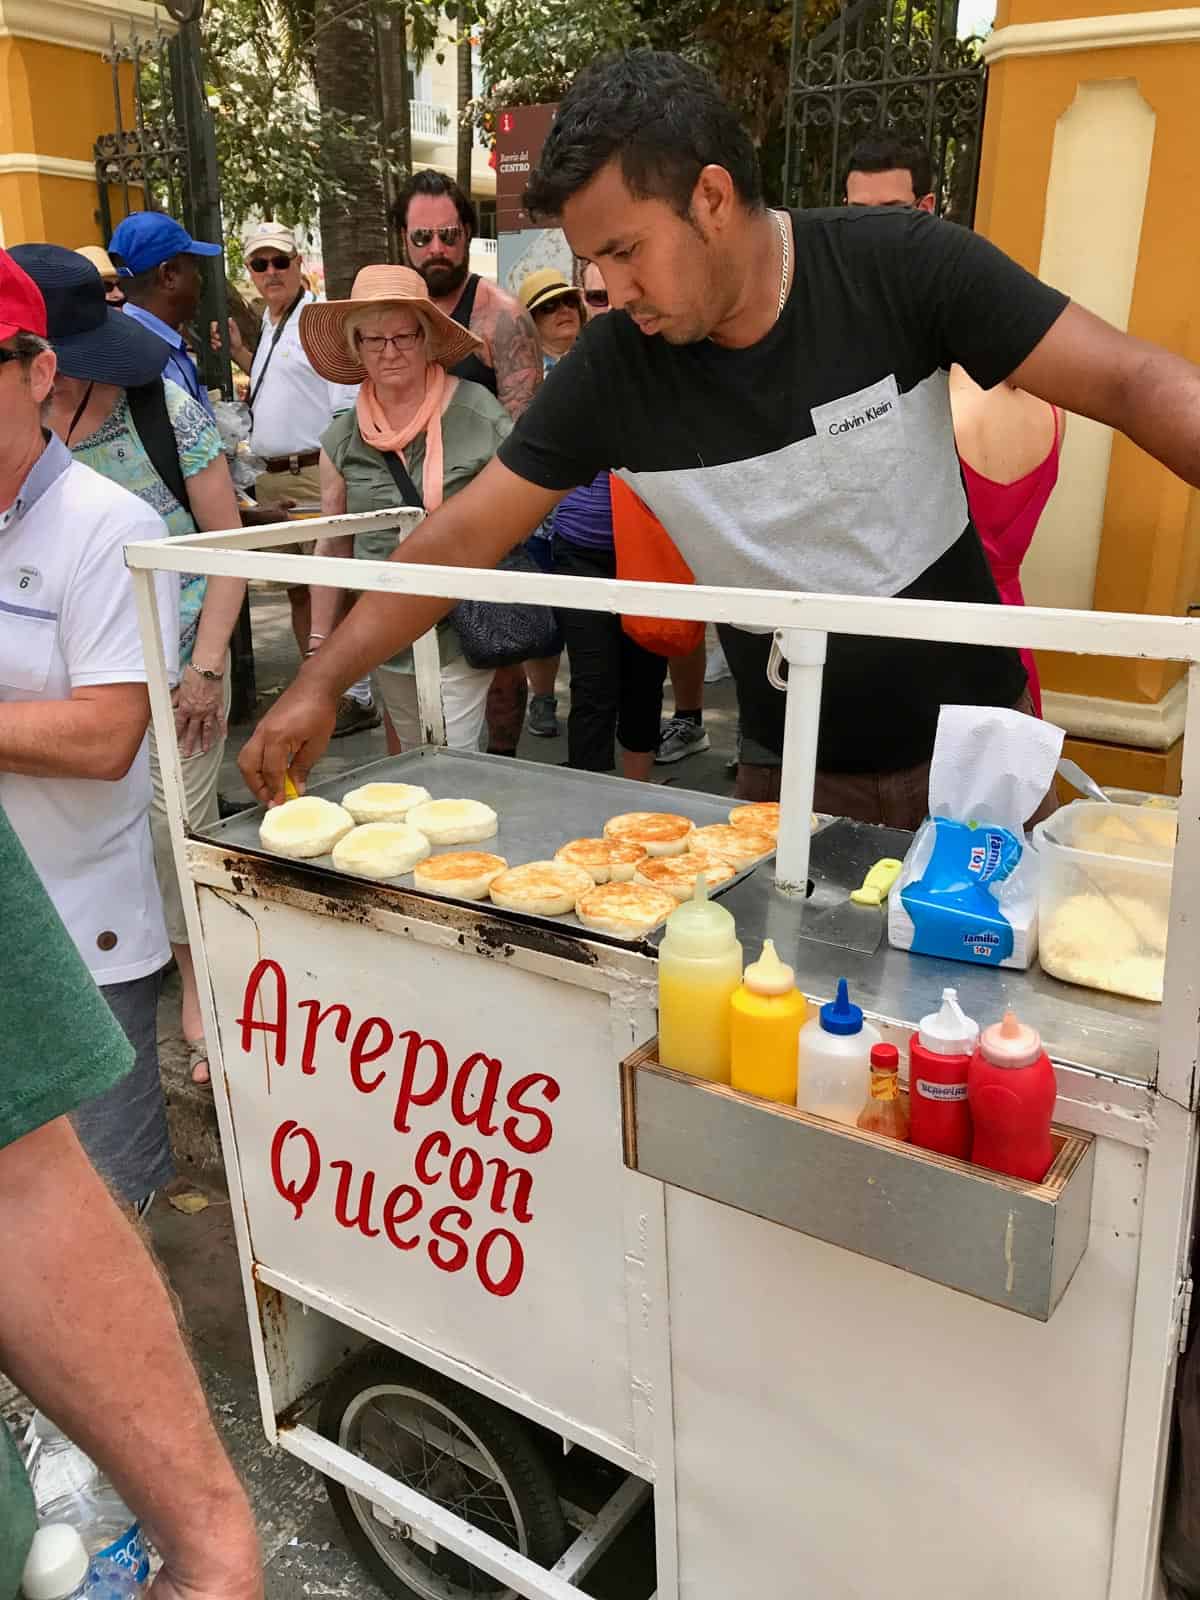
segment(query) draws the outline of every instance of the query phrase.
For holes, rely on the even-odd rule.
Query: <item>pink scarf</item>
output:
[[[418,410],[402,428],[394,430],[388,422],[372,381],[368,379],[361,384],[356,403],[356,415],[361,436],[366,443],[382,453],[401,453],[423,431],[426,436],[421,492],[426,512],[432,512],[441,505],[443,497],[443,450],[441,420],[446,395],[447,373],[441,365],[431,362],[426,369],[424,398]]]

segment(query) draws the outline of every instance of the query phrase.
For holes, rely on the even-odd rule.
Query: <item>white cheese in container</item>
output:
[[[1039,961],[1046,972],[1064,981],[1148,1001],[1161,1002],[1177,815],[1173,810],[1078,800],[1039,824],[1034,832],[1041,860]]]

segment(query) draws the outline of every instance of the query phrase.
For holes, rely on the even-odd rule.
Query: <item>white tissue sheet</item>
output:
[[[930,774],[930,817],[917,832],[889,901],[889,941],[894,947],[979,963],[1025,970],[1037,953],[1038,899],[1037,856],[1023,829],[1051,786],[1065,734],[1056,726],[1007,708],[948,705],[941,708]],[[1020,860],[1006,879],[986,883],[983,893],[990,895],[1012,931],[1012,952],[998,960],[994,939],[974,925],[968,912],[954,918],[945,910],[917,912],[926,918],[920,936],[902,894],[907,885],[923,881],[939,836],[932,819],[940,818],[971,825],[984,841],[988,827],[1005,829],[1023,843]]]

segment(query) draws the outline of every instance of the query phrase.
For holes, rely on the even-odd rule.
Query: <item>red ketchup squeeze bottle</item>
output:
[[[983,1030],[969,1069],[968,1097],[973,1127],[972,1162],[1003,1174],[1034,1182],[1042,1182],[1054,1158],[1050,1129],[1056,1096],[1055,1074],[1035,1029],[1018,1021],[1013,1012],[1007,1012],[1002,1021]]]
[[[964,1014],[957,1001],[955,988],[945,988],[940,1011],[925,1016],[910,1041],[909,1106],[911,1144],[964,1160],[970,1160],[972,1139],[971,1118],[968,1102],[968,1071],[979,1037],[979,1025]]]

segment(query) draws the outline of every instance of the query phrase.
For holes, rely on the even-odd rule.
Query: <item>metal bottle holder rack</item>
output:
[[[777,861],[734,886],[730,904],[759,907],[752,932],[775,931],[806,886],[822,664],[828,632],[1012,646],[1185,662],[1190,691],[1200,682],[1200,624],[1183,619],[632,583],[272,553],[296,532],[289,524],[128,546],[172,831],[200,984],[266,1435],[349,1490],[402,1543],[451,1552],[530,1600],[582,1600],[578,1581],[644,1491],[655,1496],[658,1600],[726,1600],[731,1593],[780,1593],[830,1570],[845,1502],[837,1474],[813,1467],[811,1520],[775,1515],[768,1530],[760,1455],[788,1479],[808,1458],[797,1442],[809,1414],[848,1451],[864,1417],[887,1434],[891,1455],[855,1460],[860,1492],[905,1511],[907,1440],[869,1366],[854,1369],[874,1400],[861,1414],[835,1376],[798,1398],[793,1384],[770,1388],[768,1418],[743,1435],[734,1401],[751,1416],[760,1388],[740,1388],[727,1300],[751,1293],[756,1340],[783,1352],[804,1336],[794,1295],[819,1295],[849,1357],[864,1337],[842,1299],[852,1291],[901,1339],[969,1337],[982,1352],[969,1377],[939,1367],[939,1382],[968,1383],[994,1476],[1026,1505],[1023,1541],[1044,1562],[1047,1588],[1089,1600],[1135,1600],[1153,1589],[1173,1365],[1185,1309],[1195,1170],[1200,931],[1188,894],[1200,861],[1200,694],[1189,693],[1163,1007],[1157,1009],[1042,983],[1042,1005],[1061,997],[1070,1042],[1056,1050],[1061,1149],[1045,1186],[1020,1185],[664,1071],[652,1058],[654,951],[595,940],[575,926],[551,934],[488,906],[437,905],[404,885],[348,884],[284,861],[250,874],[246,851],[189,829],[152,584],[155,569],[480,600],[520,600],[773,630],[790,667]],[[521,1289],[498,1299],[470,1277],[367,1237],[365,1191],[358,1216],[332,1221],[284,1203],[267,1174],[271,1126],[283,1111],[343,1130],[356,1160],[392,1130],[351,1111],[327,1035],[301,1065],[298,1042],[239,1037],[268,1025],[245,997],[245,971],[257,961],[371,999],[372,972],[440,1014],[448,1037],[478,986],[506,1040],[495,1059],[559,1050],[553,1145],[528,1163],[534,1188]],[[395,1350],[624,1467],[636,1479],[554,1563],[541,1565],[309,1425],[306,1413],[347,1354],[367,1340]],[[1033,1336],[1050,1385],[1034,1397],[1042,1411],[1070,1402],[1103,1415],[1065,1508],[1053,1503],[1053,1463],[1005,1447]],[[898,1041],[916,1021],[932,978],[909,979],[923,958],[888,952],[890,984],[858,991],[884,1036]],[[429,743],[444,739],[434,634],[414,646],[418,696]],[[931,1592],[926,1544],[916,1541],[886,1569],[896,1600]],[[309,523],[311,537],[414,526],[420,515],[402,510]],[[1102,1403],[1089,1391],[1075,1340],[1093,1337],[1107,1355]],[[944,1535],[966,1555],[992,1538],[991,1525],[965,1512]],[[998,1011],[1037,981],[1034,974],[988,972]],[[728,1527],[711,1512],[718,1490],[741,1527],[735,1571]],[[1014,1592],[997,1554],[987,1599]],[[827,979],[800,966],[800,982],[824,998]]]

